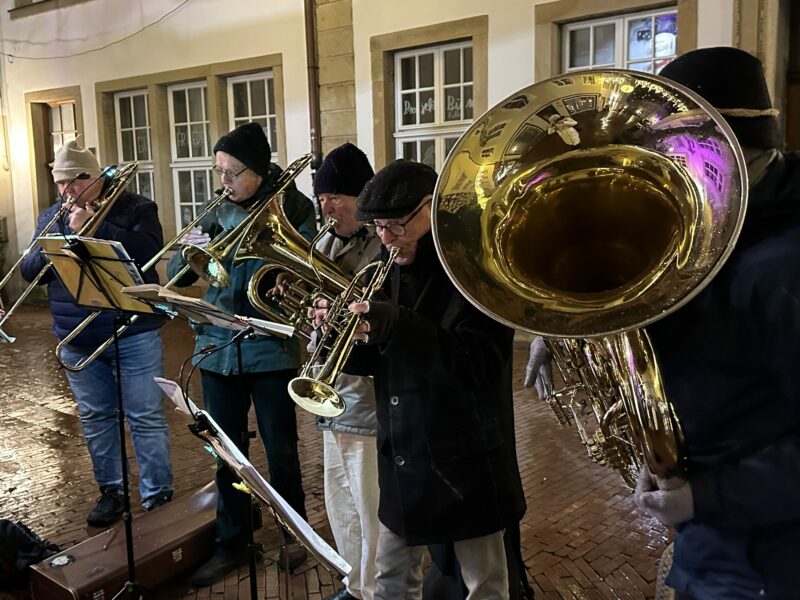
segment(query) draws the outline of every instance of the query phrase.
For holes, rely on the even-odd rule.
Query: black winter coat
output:
[[[94,235],[98,239],[119,241],[140,268],[163,247],[163,235],[158,216],[156,203],[140,195],[123,192],[116,200]],[[94,310],[77,307],[72,297],[51,268],[39,283],[48,285],[47,291],[53,322],[53,331],[58,339],[63,339]],[[102,311],[99,316],[70,344],[78,347],[95,348],[113,335],[113,323],[117,313],[113,311]],[[21,275],[30,282],[45,265],[47,260],[38,247],[24,259],[21,268]],[[162,317],[151,315],[142,315],[122,334],[123,338],[161,327],[164,321]],[[59,209],[60,201],[40,214],[33,240],[43,233],[43,229]],[[73,234],[68,225],[68,221],[65,217],[51,229],[49,233]],[[146,283],[158,283],[158,275],[154,267],[142,275]]]
[[[380,319],[370,335],[377,344],[358,348],[356,354],[372,353],[377,402],[380,499],[379,516],[382,523],[412,545],[462,540],[490,534],[518,521],[526,510],[516,456],[511,381],[511,366],[513,331],[493,321],[467,302],[454,287],[438,261],[430,234],[421,239],[414,264],[406,266],[393,265],[384,285],[387,301],[373,302],[369,313]]]
[[[686,436],[682,465],[694,495],[695,517],[678,528],[672,568],[667,583],[699,600],[715,598],[749,598],[786,599],[800,596],[799,542],[800,538],[800,158],[786,155],[772,164],[762,181],[751,191],[743,232],[725,267],[697,297],[672,315],[648,327],[663,376],[667,396],[674,405]]]

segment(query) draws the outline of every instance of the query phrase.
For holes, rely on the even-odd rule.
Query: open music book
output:
[[[164,392],[175,404],[179,411],[194,419],[197,425],[193,430],[196,435],[209,443],[219,458],[238,475],[254,495],[262,501],[279,522],[299,542],[331,573],[346,576],[352,567],[323,539],[310,526],[280,495],[247,459],[208,413],[198,408],[192,401],[184,395],[179,385],[174,381],[155,376],[155,381]]]
[[[214,305],[201,299],[182,295],[167,288],[154,284],[144,284],[121,289],[122,293],[169,312],[178,313],[194,323],[208,324],[227,329],[242,330],[250,326],[256,334],[265,335],[272,335],[285,338],[292,337],[295,327],[251,317],[230,314]]]

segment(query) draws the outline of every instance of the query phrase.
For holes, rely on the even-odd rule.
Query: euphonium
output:
[[[630,484],[644,463],[656,474],[666,474],[677,463],[681,434],[677,416],[665,396],[655,354],[643,327],[686,304],[715,276],[733,248],[743,222],[747,188],[746,169],[741,150],[725,120],[704,99],[665,79],[636,72],[610,70],[569,73],[520,90],[480,117],[453,147],[437,183],[433,206],[433,233],[439,255],[453,282],[470,301],[489,316],[508,325],[546,336],[568,386],[553,400],[562,416],[573,417],[592,458],[613,465]]]

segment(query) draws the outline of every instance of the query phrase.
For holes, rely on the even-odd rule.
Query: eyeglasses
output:
[[[217,166],[213,166],[213,170],[220,178],[227,177],[228,181],[235,182],[240,175],[248,169],[246,166],[239,171],[235,173]]]
[[[378,231],[381,230],[389,231],[394,237],[400,237],[406,234],[406,227],[422,209],[427,204],[431,201],[431,197],[419,206],[401,223],[395,223],[383,225],[373,221],[372,224]]]

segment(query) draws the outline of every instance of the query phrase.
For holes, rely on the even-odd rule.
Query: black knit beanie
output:
[[[745,51],[731,47],[714,47],[691,51],[673,60],[660,71],[660,75],[695,91],[716,108],[727,120],[742,146],[756,148],[778,148],[783,146],[778,126],[777,113],[772,107],[761,61]],[[751,116],[744,116],[732,109],[748,109],[753,112]]]
[[[373,177],[374,171],[365,154],[356,146],[348,142],[332,150],[324,159],[314,178],[314,195],[327,194],[339,194],[357,197],[363,189],[365,184]]]
[[[215,154],[220,151],[227,153],[237,159],[244,165],[262,177],[267,179],[271,157],[271,149],[263,129],[258,123],[250,122],[241,125],[224,135],[219,139],[213,148]]]
[[[407,215],[418,206],[424,197],[433,193],[437,178],[436,172],[426,164],[399,158],[377,172],[358,197],[356,219],[363,221],[370,221],[377,218],[397,218]]]

